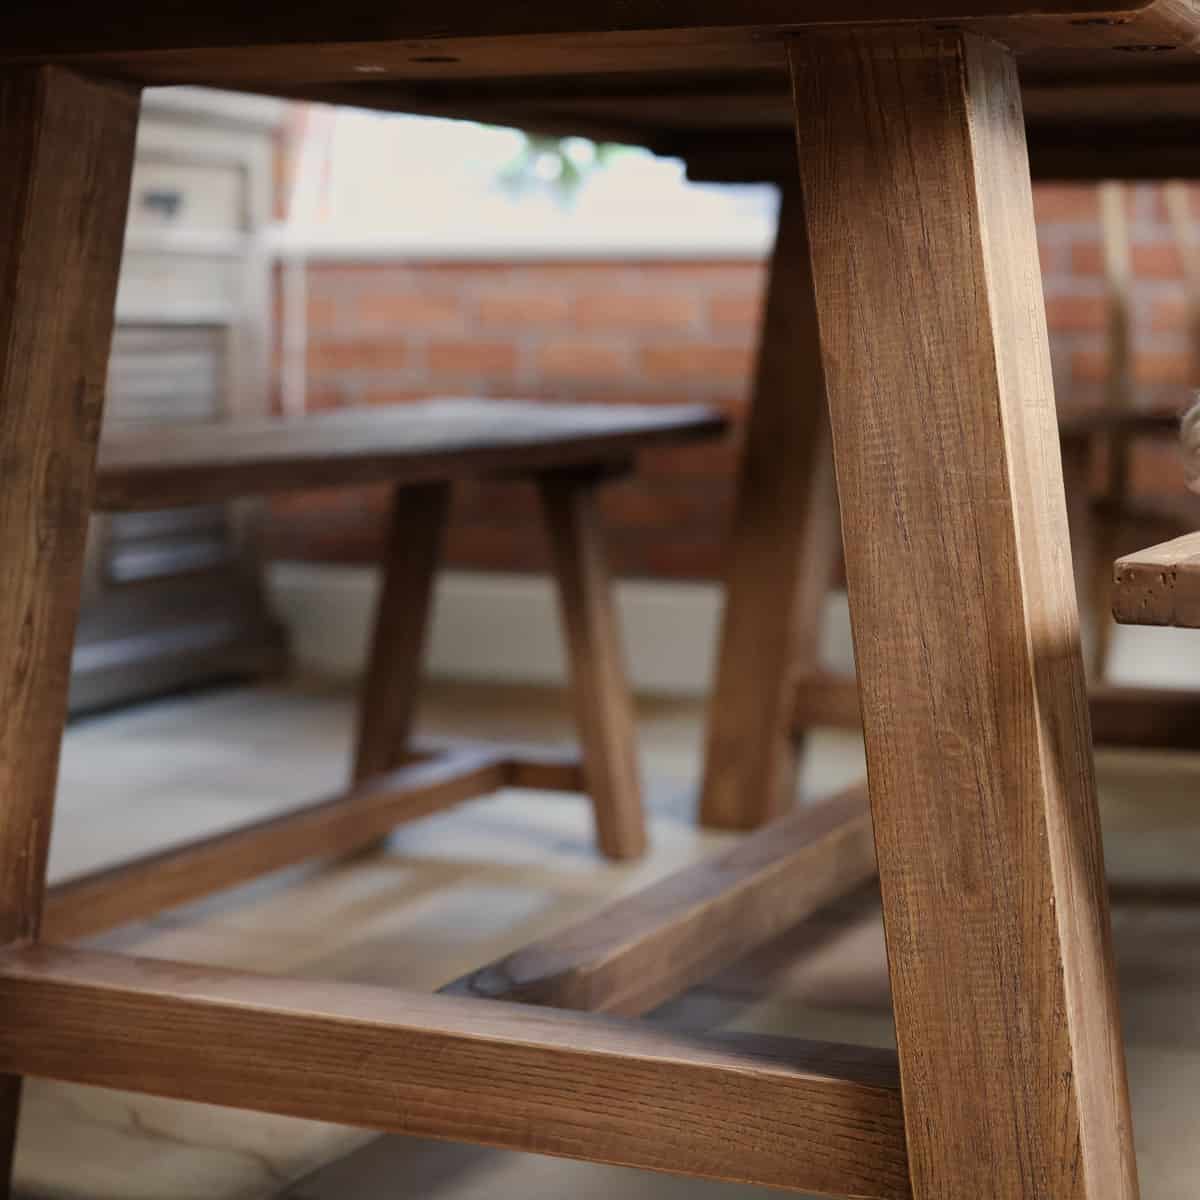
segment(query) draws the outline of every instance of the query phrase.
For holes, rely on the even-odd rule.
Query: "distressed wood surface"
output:
[[[909,1194],[894,1053],[887,1051],[750,1035],[680,1036],[590,1015],[339,983],[290,980],[163,961],[42,947],[0,954],[0,1069],[406,1133],[803,1191],[898,1200]]]
[[[1083,673],[1029,176],[1015,64],[1004,48],[963,35],[889,30],[805,37],[791,42],[799,150],[843,522],[847,530],[847,572],[905,1105],[912,1185],[916,1200],[1052,1196],[1059,1200],[1135,1200],[1138,1193],[1117,1005]]]
[[[1200,628],[1200,533],[1192,533],[1117,559],[1112,571],[1112,612],[1117,621],[1122,624]]]
[[[865,787],[859,786],[829,800],[782,817],[737,843],[732,849],[680,871],[578,923],[468,975],[444,989],[447,993],[495,998],[566,1009],[637,1016],[679,994],[875,876],[874,846]]]
[[[771,262],[753,393],[738,475],[730,537],[717,668],[709,706],[701,797],[701,822],[709,827],[752,829],[788,811],[792,804],[800,746],[794,732],[793,696],[796,676],[816,668],[823,602],[832,578],[838,531],[824,383],[812,286],[804,246],[804,210],[797,185],[783,189],[778,236]]]

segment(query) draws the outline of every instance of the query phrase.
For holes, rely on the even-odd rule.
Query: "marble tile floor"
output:
[[[138,953],[283,974],[344,979],[427,990],[725,845],[728,836],[698,831],[692,820],[702,707],[681,702],[644,704],[640,724],[655,847],[645,862],[614,867],[593,855],[588,807],[578,798],[510,790],[396,831],[384,852],[348,864],[297,869],[96,939],[97,944]],[[761,1190],[414,1139],[42,1081],[28,1082],[15,1168],[20,1196],[59,1200],[360,1200],[537,1200],[594,1198],[752,1200]],[[67,735],[51,864],[54,879],[278,810],[341,786],[349,749],[351,698],[337,689],[298,684],[199,693],[76,723]],[[1193,907],[1118,905],[1115,920],[1144,1200],[1192,1200],[1200,1191],[1200,901]],[[885,1044],[893,1037],[878,900],[868,889],[661,1009],[650,1018],[678,1028],[724,1027]],[[1114,879],[1200,883],[1200,757],[1106,752],[1099,757],[1107,852]],[[568,741],[572,727],[559,695],[548,692],[447,684],[428,689],[420,726],[432,734]],[[862,772],[861,748],[853,735],[821,732],[812,738],[798,792],[815,796],[841,786]]]

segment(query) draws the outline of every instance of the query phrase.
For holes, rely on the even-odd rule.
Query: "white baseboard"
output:
[[[565,658],[555,596],[548,577],[449,571],[442,573],[437,584],[426,671],[432,677],[529,683],[558,683],[565,678]],[[711,677],[721,605],[720,588],[708,583],[624,581],[617,584],[617,601],[628,668],[635,691],[662,695],[705,695]],[[277,562],[269,570],[269,584],[275,612],[289,626],[296,665],[312,672],[346,679],[362,670],[377,587],[377,574],[373,569]],[[832,666],[849,669],[852,660],[844,598],[831,597],[825,630]]]
[[[426,670],[430,677],[537,684],[558,683],[565,679],[565,661],[555,598],[549,578],[539,576],[443,571],[437,584]],[[715,653],[722,597],[717,584],[625,581],[617,585],[617,600],[628,667],[634,689],[645,694],[688,696],[707,695]],[[364,664],[378,576],[374,568],[277,563],[268,572],[274,610],[290,629],[295,663],[306,671],[335,678],[354,678]],[[1200,637],[1188,630],[1118,628],[1113,639],[1110,675],[1113,682],[1186,687],[1200,687]],[[851,671],[853,658],[844,592],[833,593],[825,611],[822,657],[830,670]]]

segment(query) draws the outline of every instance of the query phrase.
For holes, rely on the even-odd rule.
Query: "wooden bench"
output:
[[[387,481],[394,489],[383,582],[359,706],[352,781],[349,790],[284,814],[63,883],[50,890],[45,920],[52,937],[68,938],[93,933],[314,857],[342,854],[369,844],[396,825],[508,785],[589,793],[601,850],[615,859],[637,857],[646,846],[631,702],[624,672],[596,501],[599,486],[626,471],[638,450],[713,437],[725,431],[725,419],[708,408],[551,405],[495,401],[441,400],[416,405],[241,426],[208,426],[124,434],[102,445],[95,508],[105,511],[155,509],[293,490]],[[414,742],[411,732],[432,589],[454,481],[487,476],[530,478],[537,484],[548,529],[570,664],[569,675],[582,754],[460,743],[430,747]]]

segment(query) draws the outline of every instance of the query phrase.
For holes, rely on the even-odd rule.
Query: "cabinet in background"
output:
[[[273,215],[274,148],[285,106],[275,101],[190,89],[147,91],[140,124],[107,396],[105,431],[133,425],[214,422],[265,415],[269,406],[271,323],[270,267],[261,234]],[[283,660],[283,637],[266,608],[255,544],[255,505],[240,504],[93,517],[90,533],[80,621],[73,665],[71,704],[75,712],[222,677],[278,670]]]

